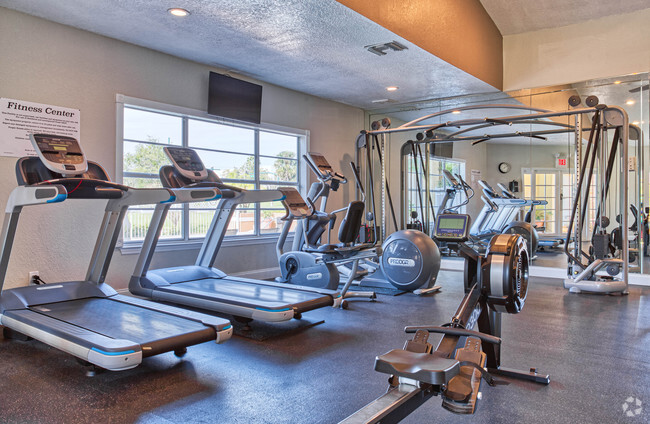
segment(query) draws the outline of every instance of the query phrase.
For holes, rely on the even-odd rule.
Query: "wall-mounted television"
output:
[[[210,72],[209,81],[208,114],[226,118],[258,124],[261,122],[261,112],[262,86],[234,78],[226,75]]]
[[[433,143],[432,155],[435,156],[440,157],[453,158],[453,142],[448,142],[446,143]]]

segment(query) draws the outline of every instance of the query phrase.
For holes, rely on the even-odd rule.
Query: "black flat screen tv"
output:
[[[258,124],[260,123],[261,119],[262,86],[234,78],[226,75],[210,72],[209,81],[208,114],[226,118]]]

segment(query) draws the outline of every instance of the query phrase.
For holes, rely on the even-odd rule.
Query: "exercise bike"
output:
[[[421,232],[410,230],[395,233],[388,238],[382,247],[376,246],[376,236],[368,243],[358,242],[365,205],[363,201],[352,201],[347,207],[328,213],[326,207],[330,191],[336,191],[341,184],[347,183],[347,179],[341,174],[333,171],[331,166],[322,155],[312,152],[302,158],[318,179],[310,188],[305,204],[313,206],[311,214],[297,221],[291,251],[284,252],[284,247],[296,215],[289,213],[285,220],[276,248],[282,274],[278,281],[289,283],[300,281],[302,285],[333,289],[339,287],[341,272],[346,276],[342,294],[348,297],[375,297],[374,292],[347,292],[353,282],[372,274],[373,278],[400,290],[424,294],[439,290],[440,286],[434,286],[440,266],[440,256],[436,245]],[[346,212],[338,232],[339,243],[331,244],[331,232],[336,221],[336,214]],[[363,192],[355,166],[351,164],[357,183]],[[327,230],[327,243],[319,243]],[[320,202],[320,207],[316,210],[315,202]],[[345,249],[346,255],[341,255],[341,249]]]
[[[399,422],[433,396],[441,395],[443,408],[458,414],[474,414],[482,379],[492,386],[496,384],[493,374],[547,385],[551,382],[549,376],[538,373],[533,367],[527,373],[501,367],[501,313],[517,314],[524,307],[528,288],[528,253],[524,239],[516,234],[502,234],[492,237],[484,254],[480,254],[464,243],[469,240],[470,218],[468,214],[439,214],[435,229],[435,238],[446,243],[465,259],[465,295],[450,322],[441,326],[410,326],[405,328],[405,333],[414,333],[413,339],[406,341],[403,349],[395,349],[376,357],[374,370],[390,375],[388,389],[386,393],[341,422],[347,424],[370,423],[394,423]],[[444,334],[435,349],[428,341],[429,333]],[[476,324],[479,331],[473,330]]]

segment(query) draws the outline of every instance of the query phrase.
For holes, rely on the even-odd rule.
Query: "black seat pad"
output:
[[[454,359],[444,358],[425,353],[417,353],[400,349],[394,349],[376,358],[375,367],[375,371],[408,378],[427,383],[436,385],[445,384],[452,378],[458,374],[460,370],[460,366],[458,361]]]

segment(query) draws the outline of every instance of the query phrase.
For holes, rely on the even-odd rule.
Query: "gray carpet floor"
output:
[[[39,423],[336,423],[382,394],[387,388],[387,376],[373,371],[374,356],[404,345],[406,325],[438,325],[448,321],[462,298],[462,274],[454,272],[440,272],[443,291],[430,297],[380,295],[378,301],[354,300],[348,310],[326,309],[304,313],[304,320],[276,326],[253,322],[254,338],[236,336],[223,345],[208,343],[190,348],[185,358],[179,359],[170,353],[146,359],[142,365],[130,371],[98,373],[94,378],[85,377],[83,368],[71,357],[36,341],[0,340],[0,422]],[[629,296],[570,295],[557,280],[533,279],[530,286],[529,296],[522,314],[503,317],[503,366],[527,370],[531,366],[552,376],[549,387],[514,380],[508,386],[482,386],[482,397],[473,416],[458,416],[441,408],[441,398],[433,398],[403,421],[407,423],[650,423],[650,288],[631,287]],[[642,401],[642,413],[627,418],[622,406],[630,395]],[[322,319],[325,323],[300,331],[292,330]]]

